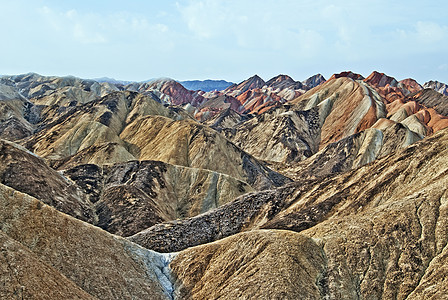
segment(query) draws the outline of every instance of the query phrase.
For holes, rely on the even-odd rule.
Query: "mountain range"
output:
[[[448,293],[448,195],[446,189],[448,182],[448,85],[435,81],[421,84],[411,78],[400,80],[376,71],[366,77],[346,70],[327,80],[320,73],[300,82],[283,73],[266,81],[257,74],[237,84],[224,81],[194,81],[184,82],[163,78],[142,82],[125,82],[104,78],[95,80],[72,77],[43,76],[33,73],[0,77],[0,191],[1,299],[371,299],[443,299]]]

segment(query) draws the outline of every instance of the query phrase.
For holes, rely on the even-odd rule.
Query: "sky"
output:
[[[326,0],[205,0],[201,1],[185,0],[173,1],[129,0],[125,1],[109,0],[63,0],[0,0],[0,21],[2,41],[0,48],[0,75],[34,72],[44,75],[72,75],[83,78],[109,77],[122,80],[141,81],[159,77],[168,77],[180,80],[222,79],[234,82],[239,82],[255,74],[267,80],[279,74],[287,74],[296,80],[303,80],[319,72],[327,78],[334,74],[348,69],[367,77],[374,69],[399,79],[413,78],[423,83],[432,79],[448,83],[448,1]]]

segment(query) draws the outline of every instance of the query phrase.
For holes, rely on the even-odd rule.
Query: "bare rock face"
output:
[[[361,81],[355,81],[346,77],[342,77],[332,80],[330,80],[296,99],[290,102],[305,110],[318,106],[322,112],[321,115],[322,122],[320,142],[320,149],[328,144],[361,131],[370,127],[379,119],[386,116],[385,107],[381,98],[371,87]]]
[[[282,90],[286,88],[294,90],[304,89],[304,87],[302,83],[298,81],[294,81],[291,77],[287,75],[281,74],[271,79],[265,83],[266,86],[273,89],[274,90],[278,90],[278,91]]]
[[[33,123],[34,115],[31,110],[33,110],[33,104],[26,99],[23,95],[22,96],[12,82],[5,81],[8,84],[0,83],[0,138],[1,138],[13,141],[29,136],[33,133],[34,129]],[[5,82],[4,78],[2,82]]]
[[[410,78],[399,81],[397,87],[401,89],[402,89],[405,95],[409,95],[409,94],[417,92],[423,89],[423,87],[415,80],[411,78]]]
[[[79,219],[93,223],[95,222],[95,215],[94,210],[90,202],[82,191],[70,182],[59,173],[47,166],[43,160],[19,146],[7,141],[0,140],[0,182],[17,190],[40,199],[45,203],[52,206],[61,211]]]
[[[133,92],[116,92],[81,106],[75,111],[66,113],[56,118],[42,130],[25,141],[25,146],[44,158],[54,161],[53,165],[59,169],[87,163],[99,164],[123,162],[134,159],[145,160],[156,160],[187,167],[201,168],[222,173],[246,182],[257,189],[279,186],[290,180],[270,169],[234,145],[217,132],[192,120],[184,119],[184,113],[169,109],[150,98]]]
[[[175,295],[177,299],[247,299],[251,298],[264,299],[321,299],[326,283],[318,279],[323,278],[325,261],[321,248],[310,239],[298,234],[288,231],[278,231],[264,230],[243,233],[212,243],[191,248],[180,252],[170,265],[175,277]]]
[[[229,202],[238,196],[254,190],[246,183],[224,174],[202,169],[182,167],[154,161],[134,161],[100,167],[92,164],[76,166],[62,172],[56,172],[45,164],[43,160],[17,145],[3,141],[0,148],[0,178],[2,183],[33,196],[63,212],[100,227],[110,232],[125,236],[131,235],[160,222],[195,216]]]
[[[307,87],[307,89],[311,89],[325,82],[326,80],[323,75],[319,74],[316,74],[303,81],[302,82],[303,85]]]
[[[223,129],[230,129],[241,123],[242,123],[246,120],[250,119],[250,117],[245,115],[240,114],[231,109],[227,109],[221,112],[213,118],[207,121],[206,124],[221,133]]]
[[[137,246],[125,240],[109,234],[93,226],[63,214],[35,199],[5,186],[0,184],[0,231],[30,250],[34,255],[25,250],[25,259],[32,259],[33,264],[40,260],[44,266],[40,271],[45,273],[46,278],[56,278],[61,281],[57,283],[42,283],[40,278],[34,278],[34,281],[27,280],[22,283],[23,296],[27,296],[28,284],[30,292],[35,291],[36,287],[50,287],[67,283],[65,287],[58,287],[53,291],[48,291],[50,295],[60,293],[80,299],[92,299],[86,293],[99,299],[170,299],[172,287],[168,284],[164,285],[160,282],[168,283],[167,274],[162,272],[165,265],[165,257]],[[26,279],[25,275],[18,273],[23,265],[23,261],[16,267],[7,261],[2,260],[2,269],[13,268],[9,273]],[[86,292],[83,294],[75,285]]]

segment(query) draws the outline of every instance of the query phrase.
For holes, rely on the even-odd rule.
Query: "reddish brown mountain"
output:
[[[196,107],[205,102],[205,98],[201,96],[198,92],[188,90],[175,80],[167,79],[158,79],[160,80],[151,81],[147,83],[142,84],[137,87],[137,91],[144,94],[156,93],[156,95],[164,101],[170,104],[177,105],[191,104]]]
[[[259,75],[254,75],[248,79],[238,84],[233,85],[228,88],[224,90],[224,93],[228,94],[230,93],[234,95],[238,95],[251,89],[255,89],[263,87],[265,85],[265,81],[258,76]]]
[[[330,78],[329,80],[334,79],[336,79],[342,77],[347,77],[356,80],[362,80],[365,78],[361,75],[356,73],[354,73],[351,71],[345,71],[337,74],[333,74]]]

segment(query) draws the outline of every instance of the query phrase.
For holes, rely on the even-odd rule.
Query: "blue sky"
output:
[[[267,80],[279,74],[287,74],[299,81],[317,73],[321,73],[327,78],[333,73],[349,70],[368,76],[374,69],[400,79],[411,77],[422,83],[432,79],[448,83],[448,1],[427,1],[301,0],[251,1],[247,0],[161,1],[144,1],[140,0],[110,1],[0,0],[0,23],[3,40],[0,49],[0,74],[18,74],[32,71],[46,75],[73,75],[85,78],[108,76],[118,79],[139,81],[157,77],[171,77],[179,80],[200,79],[222,79],[238,82],[256,74]]]

